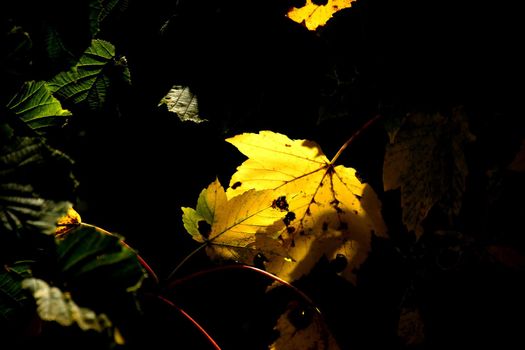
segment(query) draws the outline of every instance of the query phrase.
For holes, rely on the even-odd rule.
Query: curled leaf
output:
[[[56,227],[55,235],[59,238],[63,237],[66,234],[81,223],[81,218],[79,214],[71,206],[68,210],[66,215],[61,217],[57,221],[57,229]]]

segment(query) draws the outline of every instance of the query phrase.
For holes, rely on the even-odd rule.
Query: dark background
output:
[[[243,157],[223,139],[239,133],[266,129],[318,142],[329,157],[364,123],[380,113],[386,120],[412,112],[451,112],[452,107],[464,106],[477,141],[467,152],[470,174],[458,231],[462,234],[442,237],[426,235],[417,243],[400,222],[399,194],[382,192],[382,163],[387,137],[381,122],[373,126],[343,154],[340,163],[356,168],[363,180],[370,183],[382,199],[390,240],[374,240],[371,255],[360,271],[356,288],[342,281],[324,265],[296,284],[315,300],[343,349],[410,348],[396,335],[400,309],[413,306],[421,311],[425,328],[425,343],[412,348],[438,349],[458,347],[494,346],[499,349],[523,348],[523,262],[501,263],[488,257],[486,246],[505,244],[523,254],[523,174],[505,170],[518,151],[524,135],[522,55],[521,16],[515,2],[383,0],[359,0],[351,8],[340,12],[324,27],[312,32],[283,16],[292,2],[285,0],[258,1],[132,1],[126,10],[107,19],[99,37],[111,41],[128,60],[133,86],[115,92],[115,107],[95,113],[79,109],[65,132],[51,141],[75,160],[75,173],[80,184],[75,203],[84,221],[123,235],[163,279],[196,245],[182,227],[180,206],[195,206],[199,192],[218,176],[224,186]],[[295,295],[281,290],[265,295],[266,279],[245,270],[214,273],[177,287],[174,300],[207,329],[223,349],[264,349],[273,338],[272,325]],[[208,349],[201,335],[178,314],[149,299],[144,303],[144,317],[125,326],[132,347]],[[209,121],[201,125],[184,122],[156,105],[173,84],[188,85],[199,98],[201,116]],[[203,252],[193,257],[175,276],[180,277],[213,266]],[[42,16],[43,4],[32,9],[17,8],[28,26]],[[58,1],[50,4],[75,14],[75,4]],[[430,223],[429,230],[440,228],[440,221]],[[74,30],[71,41],[83,39]],[[62,24],[73,29],[79,24],[66,22]]]

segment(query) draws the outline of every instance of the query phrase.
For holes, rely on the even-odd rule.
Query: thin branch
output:
[[[221,350],[220,346],[216,343],[214,339],[210,336],[200,324],[187,313],[182,309],[173,303],[173,302],[162,296],[158,295],[157,298],[163,302],[176,310],[192,323],[202,334],[209,342],[213,347],[216,350]]]
[[[298,295],[320,316],[322,316],[321,312],[315,304],[311,298],[302,291],[290,283],[266,271],[249,265],[237,264],[233,264],[231,265],[226,265],[215,267],[208,269],[196,272],[184,277],[177,279],[170,283],[167,288],[170,289],[196,278],[202,277],[209,274],[221,271],[234,270],[247,270],[256,272],[277,282],[286,287],[291,289]]]
[[[206,243],[204,243],[199,246],[189,254],[173,269],[169,275],[168,274],[167,280],[170,280],[179,269],[194,255],[207,245],[207,241]]]
[[[375,117],[371,119],[367,122],[351,136],[339,150],[330,162],[330,164],[334,164],[341,154],[361,133],[367,129],[382,117],[381,115],[376,115]]]

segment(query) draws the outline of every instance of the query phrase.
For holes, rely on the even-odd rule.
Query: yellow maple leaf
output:
[[[306,140],[291,140],[287,136],[269,131],[262,131],[258,133],[245,133],[226,140],[249,158],[239,166],[230,181],[230,187],[227,191],[227,197],[233,200],[247,191],[272,191],[267,193],[268,198],[274,198],[272,206],[287,214],[279,220],[262,231],[269,237],[278,238],[291,260],[266,255],[266,270],[288,281],[292,281],[308,273],[323,256],[330,260],[340,257],[346,259],[346,265],[339,273],[350,281],[355,282],[354,270],[366,259],[370,248],[371,235],[375,234],[381,236],[385,234],[386,228],[381,215],[381,204],[372,188],[368,185],[360,182],[354,169],[335,164],[338,154],[330,161],[324,154],[317,143]]]
[[[276,243],[269,243],[274,239],[263,234],[267,227],[276,225],[276,223],[281,222],[286,214],[273,206],[273,191],[259,191],[251,190],[228,200],[224,189],[218,180],[214,180],[199,196],[196,209],[183,207],[183,225],[196,241],[206,244],[207,253],[214,259],[228,259],[243,262],[251,263],[255,255],[261,250],[281,256],[282,258],[286,257],[286,252]]]
[[[332,15],[342,9],[349,8],[354,0],[328,0],[325,5],[315,5],[312,0],[306,0],[306,4],[302,7],[298,8],[293,8],[287,13],[287,17],[298,23],[304,23],[309,30],[316,30],[317,27],[325,25]]]

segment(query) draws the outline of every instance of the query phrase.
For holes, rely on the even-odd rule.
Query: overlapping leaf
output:
[[[197,211],[200,217],[186,215],[185,224],[187,230],[195,237],[203,234],[198,229],[199,220],[214,223],[220,229],[211,231],[210,237],[221,236],[221,244],[227,245],[234,238],[224,232],[242,219],[250,217],[251,230],[244,230],[243,245],[251,247],[250,253],[257,252],[262,255],[267,270],[288,281],[294,280],[308,273],[323,256],[329,259],[341,258],[346,260],[346,266],[340,274],[350,281],[354,280],[354,270],[367,258],[372,234],[383,235],[386,231],[381,215],[380,203],[374,191],[367,185],[360,182],[355,175],[354,169],[334,165],[323,153],[316,143],[305,140],[292,140],[284,135],[263,130],[259,134],[247,133],[226,139],[249,158],[237,170],[230,180],[230,187],[226,193],[206,200],[209,189],[201,194]],[[233,203],[242,207],[242,211],[227,208],[220,215],[211,215],[205,203]],[[254,255],[246,255],[239,260],[250,265],[253,261]],[[215,250],[215,254],[224,252]]]
[[[105,314],[97,314],[92,310],[83,307],[79,307],[72,299],[70,294],[62,292],[59,288],[49,286],[48,283],[40,279],[33,278],[29,278],[22,281],[22,288],[28,289],[32,294],[36,301],[38,314],[41,319],[45,321],[53,321],[58,323],[63,326],[69,326],[76,324],[83,330],[93,330],[101,332],[112,326],[111,322]]]
[[[284,218],[286,214],[273,206],[273,191],[247,191],[240,195],[228,200],[225,192],[219,181],[215,180],[208,188],[203,190],[199,196],[196,209],[183,207],[183,222],[186,229],[196,241],[207,244],[207,250],[212,258],[231,259],[239,261],[246,261],[262,250],[268,251],[282,257],[286,257],[278,244],[272,247],[270,243],[264,243],[273,239],[265,234],[265,228]]]
[[[300,23],[304,23],[309,30],[315,30],[320,26],[325,25],[332,15],[338,11],[345,8],[349,8],[354,0],[327,0],[325,5],[318,5],[312,0],[306,0],[306,4],[299,8],[293,8],[288,12],[287,16],[294,21]]]
[[[69,70],[58,74],[48,82],[49,90],[61,100],[66,101],[69,103],[77,104],[85,101],[93,109],[99,109],[104,105],[110,84],[110,79],[107,75],[106,68],[118,63],[115,59],[115,47],[109,42],[102,40],[92,40],[91,45],[84,53],[76,65]],[[129,71],[127,67],[123,67],[124,75],[129,78]]]
[[[44,81],[30,81],[25,83],[19,93],[12,98],[7,107],[17,115],[34,130],[41,133],[48,127],[57,126],[62,126],[66,123],[68,118],[72,114],[67,110],[63,109],[60,102],[52,95]]]
[[[138,289],[146,275],[138,260],[135,251],[122,244],[122,238],[96,227],[85,224],[80,224],[72,230],[62,240],[57,241],[57,264],[69,285],[74,287],[95,288],[104,284],[107,293],[110,289],[124,291],[132,291]]]
[[[465,144],[475,139],[468,129],[466,118],[462,110],[457,108],[449,118],[438,113],[434,114],[417,113],[406,116],[399,129],[391,135],[390,144],[387,145],[384,161],[383,179],[385,191],[400,188],[403,222],[409,231],[414,231],[418,237],[423,233],[423,221],[435,205],[439,203],[446,214],[452,217],[459,213],[465,188],[465,181],[468,171],[464,153]]]
[[[11,232],[19,233],[23,230],[30,230],[50,234],[55,232],[56,220],[65,214],[71,205],[66,199],[76,184],[72,177],[69,168],[71,164],[69,159],[61,153],[50,148],[39,139],[31,137],[21,137],[13,135],[2,141],[6,141],[0,149],[0,233]],[[60,193],[52,197],[44,195],[49,191],[49,187],[54,186],[55,181],[60,182],[59,186],[65,189],[64,193]]]
[[[309,272],[322,256],[333,260],[338,256],[346,258],[347,264],[341,275],[349,280],[354,281],[354,270],[367,258],[372,234],[383,235],[386,230],[381,214],[381,205],[374,191],[366,184],[361,183],[355,174],[356,170],[339,165],[335,165],[324,154],[318,144],[305,140],[292,140],[284,135],[267,131],[262,131],[257,134],[247,133],[236,136],[227,140],[249,158],[239,167],[231,179],[228,193],[229,198],[253,187],[258,190],[269,189],[286,194],[288,216],[284,228],[277,232],[293,261],[267,258],[267,270],[289,280],[294,280]]]
[[[30,277],[30,264],[26,261],[22,261],[9,266],[4,266],[0,271],[0,321],[4,320],[8,321],[21,310],[20,309],[29,304],[30,296],[23,289],[20,282],[25,278]]]

